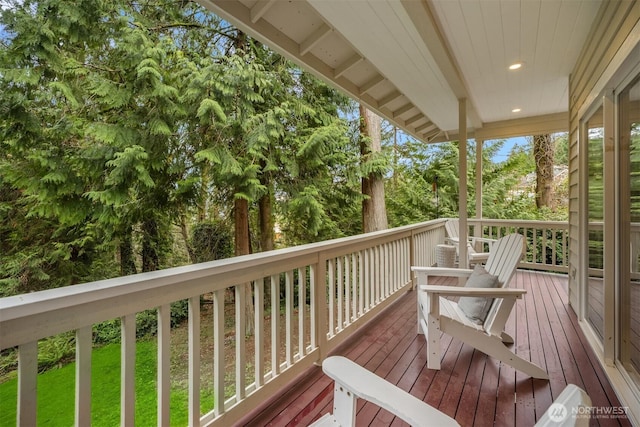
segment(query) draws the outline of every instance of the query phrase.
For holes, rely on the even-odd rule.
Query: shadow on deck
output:
[[[515,338],[514,351],[545,368],[551,377],[549,381],[532,379],[445,334],[442,339],[443,354],[442,369],[438,371],[426,369],[426,349],[424,335],[416,335],[416,310],[415,293],[409,292],[333,353],[345,356],[456,419],[463,426],[532,426],[567,384],[574,383],[586,390],[595,408],[619,407],[620,403],[580,328],[575,314],[568,304],[566,276],[518,270],[511,286],[528,290],[524,298],[518,301],[505,330]],[[317,366],[291,384],[289,388],[246,417],[242,424],[249,426],[305,426],[332,409],[333,383]],[[404,425],[401,421],[371,403],[359,402],[357,425]],[[591,425],[631,425],[627,419],[607,418],[603,415],[591,421]],[[445,278],[438,284],[446,284]]]

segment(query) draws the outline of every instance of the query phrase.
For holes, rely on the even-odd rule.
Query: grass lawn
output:
[[[111,344],[94,350],[92,356],[92,426],[112,426],[119,425],[120,417],[120,344]],[[74,418],[75,369],[75,362],[58,369],[51,370],[38,376],[38,425],[47,426],[73,426]],[[156,387],[157,357],[156,340],[138,341],[136,352],[136,425],[144,426],[157,425],[157,391]],[[17,378],[0,384],[0,426],[16,426]],[[187,415],[188,391],[185,387],[172,384],[170,401],[171,409],[171,425],[187,425]],[[201,407],[210,409],[213,405],[213,395],[210,390],[201,390]]]

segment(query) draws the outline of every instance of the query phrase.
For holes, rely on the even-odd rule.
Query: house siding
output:
[[[570,262],[569,286],[570,302],[574,308],[578,308],[578,282],[581,270],[580,223],[579,213],[582,208],[579,197],[581,189],[579,147],[580,119],[602,94],[602,90],[617,70],[612,70],[612,63],[623,46],[632,36],[634,30],[640,22],[640,2],[627,0],[623,1],[604,1],[596,18],[591,32],[569,79],[569,136],[570,140],[569,161],[569,184]]]

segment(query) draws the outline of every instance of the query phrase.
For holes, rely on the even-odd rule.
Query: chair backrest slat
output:
[[[485,265],[487,272],[498,277],[499,287],[507,287],[516,270],[523,253],[524,248],[523,244],[524,240],[523,236],[519,234],[510,234],[497,240],[492,247],[489,253],[489,257]],[[495,298],[490,308],[484,323],[484,327],[485,331],[499,333],[502,331],[493,331],[495,328],[493,324],[499,312],[504,299],[500,298]],[[502,329],[501,325],[498,329]]]
[[[457,219],[450,219],[445,222],[445,229],[449,238],[459,239],[459,220]]]
[[[507,286],[517,267],[523,253],[523,236],[519,234],[510,234],[497,240],[492,247],[489,253],[489,256],[485,265],[485,269],[491,274],[497,276],[501,287]]]

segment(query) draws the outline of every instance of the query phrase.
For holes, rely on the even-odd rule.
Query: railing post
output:
[[[412,274],[411,270],[411,266],[416,265],[415,260],[415,246],[416,244],[414,230],[411,230],[409,238],[409,264],[407,267],[409,271],[409,276],[412,283],[412,289],[416,290],[416,282],[415,275]]]

